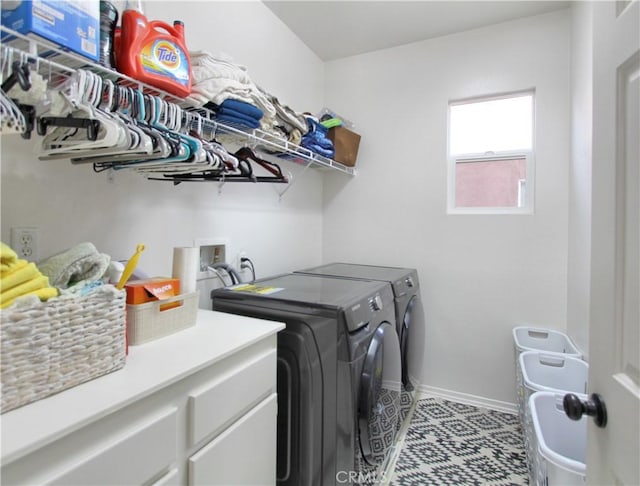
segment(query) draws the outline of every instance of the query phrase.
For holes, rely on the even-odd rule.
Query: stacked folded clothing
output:
[[[30,263],[23,259],[19,259],[16,253],[6,243],[1,243],[0,256],[0,308],[4,308],[10,306],[19,297],[30,295],[35,295],[43,301],[47,300],[58,295],[58,290],[49,285],[49,279],[41,273],[34,263]]]
[[[240,125],[251,128],[260,128],[260,121],[263,117],[263,111],[251,104],[230,98],[228,98],[215,108],[216,114],[216,119],[224,123],[236,125]]]
[[[214,57],[210,52],[190,52],[190,57],[192,68],[192,92],[190,98],[198,106],[203,106],[209,102],[221,105],[226,99],[231,98],[256,106],[268,117],[275,117],[276,113],[275,109],[269,101],[251,79],[247,71],[246,67],[238,65],[223,56]]]
[[[333,158],[335,152],[333,142],[328,137],[328,129],[321,124],[317,119],[311,116],[306,116],[308,127],[307,133],[303,136],[301,145],[311,151],[328,158]]]
[[[248,74],[246,67],[236,64],[230,59],[223,55],[215,56],[207,52],[190,52],[193,85],[190,100],[197,106],[209,107],[211,102],[216,106],[221,106],[226,100],[231,99],[244,102],[258,108],[264,114],[259,120],[259,126],[255,126],[255,120],[243,120],[245,125],[254,128],[258,128],[275,139],[299,144],[302,136],[307,130],[307,124],[303,115],[297,113],[288,107],[279,103],[277,99],[256,85]],[[231,112],[231,116],[237,119],[227,120],[227,122],[237,123],[238,113]],[[220,140],[224,140],[225,135],[221,134]]]
[[[264,120],[262,124],[263,131],[269,127],[271,134],[277,134],[282,139],[300,146],[302,136],[308,131],[307,122],[304,115],[296,112],[288,106],[284,105],[273,95],[260,88],[261,91],[273,105],[276,111],[276,117],[270,120]]]

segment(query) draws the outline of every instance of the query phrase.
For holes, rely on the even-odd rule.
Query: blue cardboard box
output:
[[[99,60],[100,30],[100,11],[99,0],[35,0],[31,1],[2,1],[1,21],[2,25],[27,36],[36,35],[54,43],[63,49],[72,51],[95,61]],[[3,32],[3,41],[11,40],[5,36]]]

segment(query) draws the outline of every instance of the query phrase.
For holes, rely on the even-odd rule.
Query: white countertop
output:
[[[199,309],[196,325],[160,339],[137,346],[130,346],[125,366],[121,369],[46,398],[10,411],[0,416],[1,438],[1,459],[3,464],[10,462],[56,439],[179,380],[279,331],[285,327],[282,323]]]

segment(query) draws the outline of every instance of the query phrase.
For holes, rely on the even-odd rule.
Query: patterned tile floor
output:
[[[479,485],[500,486],[529,484],[522,434],[517,415],[490,410],[437,398],[429,397],[418,401],[405,437],[403,446],[396,463],[390,486]]]

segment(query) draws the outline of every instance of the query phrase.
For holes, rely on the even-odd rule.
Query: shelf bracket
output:
[[[287,179],[288,183],[287,183],[282,191],[279,191],[277,187],[275,187],[277,186],[272,184],[272,186],[279,197],[279,202],[283,201],[282,200],[283,195],[287,192],[294,183],[294,179],[293,174],[289,171],[287,171]]]
[[[286,186],[282,191],[278,191],[277,187],[276,189],[275,189],[279,196],[279,200],[281,201],[285,193],[292,187],[294,183],[294,179],[292,174],[288,171],[288,178],[289,182]],[[296,181],[304,175],[308,170],[312,163],[307,163],[301,172],[297,177],[296,175]]]

